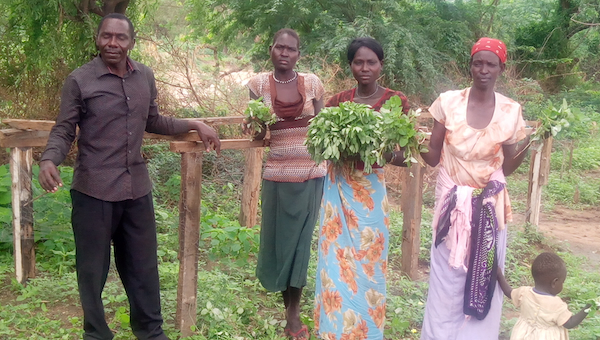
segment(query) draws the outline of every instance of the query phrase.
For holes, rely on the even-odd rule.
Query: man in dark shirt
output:
[[[167,339],[162,329],[157,262],[157,245],[155,220],[151,194],[151,183],[141,150],[144,131],[170,135],[196,130],[209,152],[212,147],[219,153],[220,142],[215,131],[202,122],[181,120],[159,115],[156,100],[157,93],[154,76],[148,67],[129,58],[128,53],[135,43],[133,24],[123,14],[108,14],[99,24],[96,43],[101,55],[70,74],[64,83],[59,117],[51,133],[40,163],[39,183],[47,192],[55,192],[62,184],[57,167],[65,158],[75,138],[76,129],[79,125],[78,151],[71,191],[73,208],[72,223],[76,248],[76,267],[80,297],[84,315],[84,339],[113,339],[113,333],[106,324],[101,294],[109,271],[111,240],[114,246],[115,263],[128,296],[131,312],[131,327],[138,339]]]

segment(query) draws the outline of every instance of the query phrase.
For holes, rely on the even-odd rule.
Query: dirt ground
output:
[[[542,212],[540,221],[539,230],[550,240],[554,242],[560,247],[570,251],[577,255],[585,257],[589,259],[589,265],[596,268],[600,268],[600,206],[594,209],[582,210],[572,210],[565,207],[557,206],[551,212]],[[513,221],[517,224],[524,224],[524,215],[515,215]]]

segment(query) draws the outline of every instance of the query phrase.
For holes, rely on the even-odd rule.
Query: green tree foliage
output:
[[[449,68],[467,64],[469,47],[477,36],[468,27],[475,26],[480,17],[468,15],[464,9],[468,4],[458,1],[454,3],[438,0],[431,1],[359,0],[333,0],[327,1],[315,0],[282,1],[274,0],[191,0],[189,20],[196,29],[194,34],[208,42],[246,49],[254,60],[266,61],[268,47],[275,32],[287,26],[298,31],[302,40],[302,54],[311,56],[311,69],[325,62],[335,62],[347,70],[346,49],[348,44],[354,37],[371,36],[381,42],[386,52],[384,84],[412,93],[419,93],[424,97],[430,99],[438,89],[436,85],[446,79],[444,75]]]
[[[97,53],[93,36],[104,9],[110,10],[104,5],[118,1],[98,1],[99,7],[89,7],[91,1],[57,0],[52,1],[42,0],[2,0],[0,4],[0,75],[0,109],[4,116],[46,118],[55,117],[57,113],[60,89],[65,78],[73,69],[90,60]],[[140,5],[129,6],[129,15],[138,13]],[[89,1],[85,10],[81,5]],[[136,21],[137,17],[133,15],[132,20]]]
[[[498,37],[506,41],[518,71],[516,75],[543,79],[552,74],[571,74],[583,58],[573,53],[578,49],[587,57],[598,45],[589,39],[597,39],[597,34],[580,35],[585,31],[597,31],[599,0],[541,0],[537,1],[509,0],[448,1],[440,0],[380,0],[376,1],[364,0],[305,0],[291,1],[269,0],[189,0],[189,21],[194,25],[194,36],[217,46],[222,44],[249,55],[260,69],[268,65],[266,52],[274,32],[283,27],[295,28],[303,40],[303,46],[304,62],[311,62],[310,69],[314,70],[324,63],[336,63],[346,70],[345,51],[348,43],[353,37],[372,36],[382,43],[387,54],[383,83],[410,93],[426,98],[456,84],[447,84],[458,70],[462,76],[467,76],[468,53],[473,41],[482,36]],[[594,69],[595,64],[583,61],[586,69]],[[561,77],[552,76],[553,80],[564,83]],[[344,76],[350,76],[347,70]]]
[[[351,79],[345,54],[348,43],[355,37],[371,36],[380,41],[386,53],[382,84],[403,91],[427,104],[441,91],[467,85],[469,53],[472,42],[483,35],[504,39],[509,49],[511,76],[541,79],[544,89],[557,90],[582,76],[599,77],[600,35],[598,31],[600,0],[329,0],[186,0],[101,0],[2,0],[0,4],[0,108],[3,116],[49,118],[56,116],[62,82],[68,73],[94,56],[96,52],[92,37],[101,13],[128,4],[127,12],[138,28],[150,32],[149,37],[168,36],[193,52],[200,45],[214,52],[214,60],[218,63],[222,55],[240,57],[253,62],[257,70],[270,67],[267,52],[274,33],[280,28],[291,27],[299,32],[303,41],[301,68],[318,72],[321,68],[340,78]],[[187,12],[187,23],[179,18]],[[162,6],[160,12],[154,12],[154,6]],[[573,75],[570,79],[559,75]]]
[[[542,10],[538,19],[516,29],[515,42],[518,47],[516,55],[520,65],[524,71],[523,75],[542,79],[550,76],[548,81],[541,83],[551,92],[555,92],[561,89],[564,85],[568,85],[570,75],[577,70],[579,60],[576,51],[583,43],[586,48],[585,37],[581,37],[582,33],[587,35],[591,32],[583,32],[589,29],[597,30],[597,26],[593,24],[600,19],[600,0],[559,0],[548,3]],[[597,41],[597,32],[591,36]],[[595,48],[591,44],[592,50],[597,49],[597,44]]]

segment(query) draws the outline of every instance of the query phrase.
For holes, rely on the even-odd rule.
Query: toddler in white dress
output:
[[[514,305],[520,309],[520,316],[511,333],[511,340],[569,340],[568,330],[580,324],[590,311],[591,304],[586,305],[581,311],[574,315],[569,311],[566,303],[557,295],[562,291],[567,272],[564,262],[557,254],[546,252],[539,255],[534,261],[531,269],[535,287],[526,286],[512,289],[506,280],[500,268],[498,268],[498,281],[505,295],[513,301]]]

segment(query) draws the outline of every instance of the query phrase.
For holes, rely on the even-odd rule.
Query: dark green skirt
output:
[[[262,188],[262,219],[260,239],[260,244],[256,274],[262,285],[269,291],[285,291],[288,287],[303,288],[306,284],[307,272],[310,255],[312,236],[318,216],[322,197],[324,178],[317,178],[300,183],[263,181]]]

